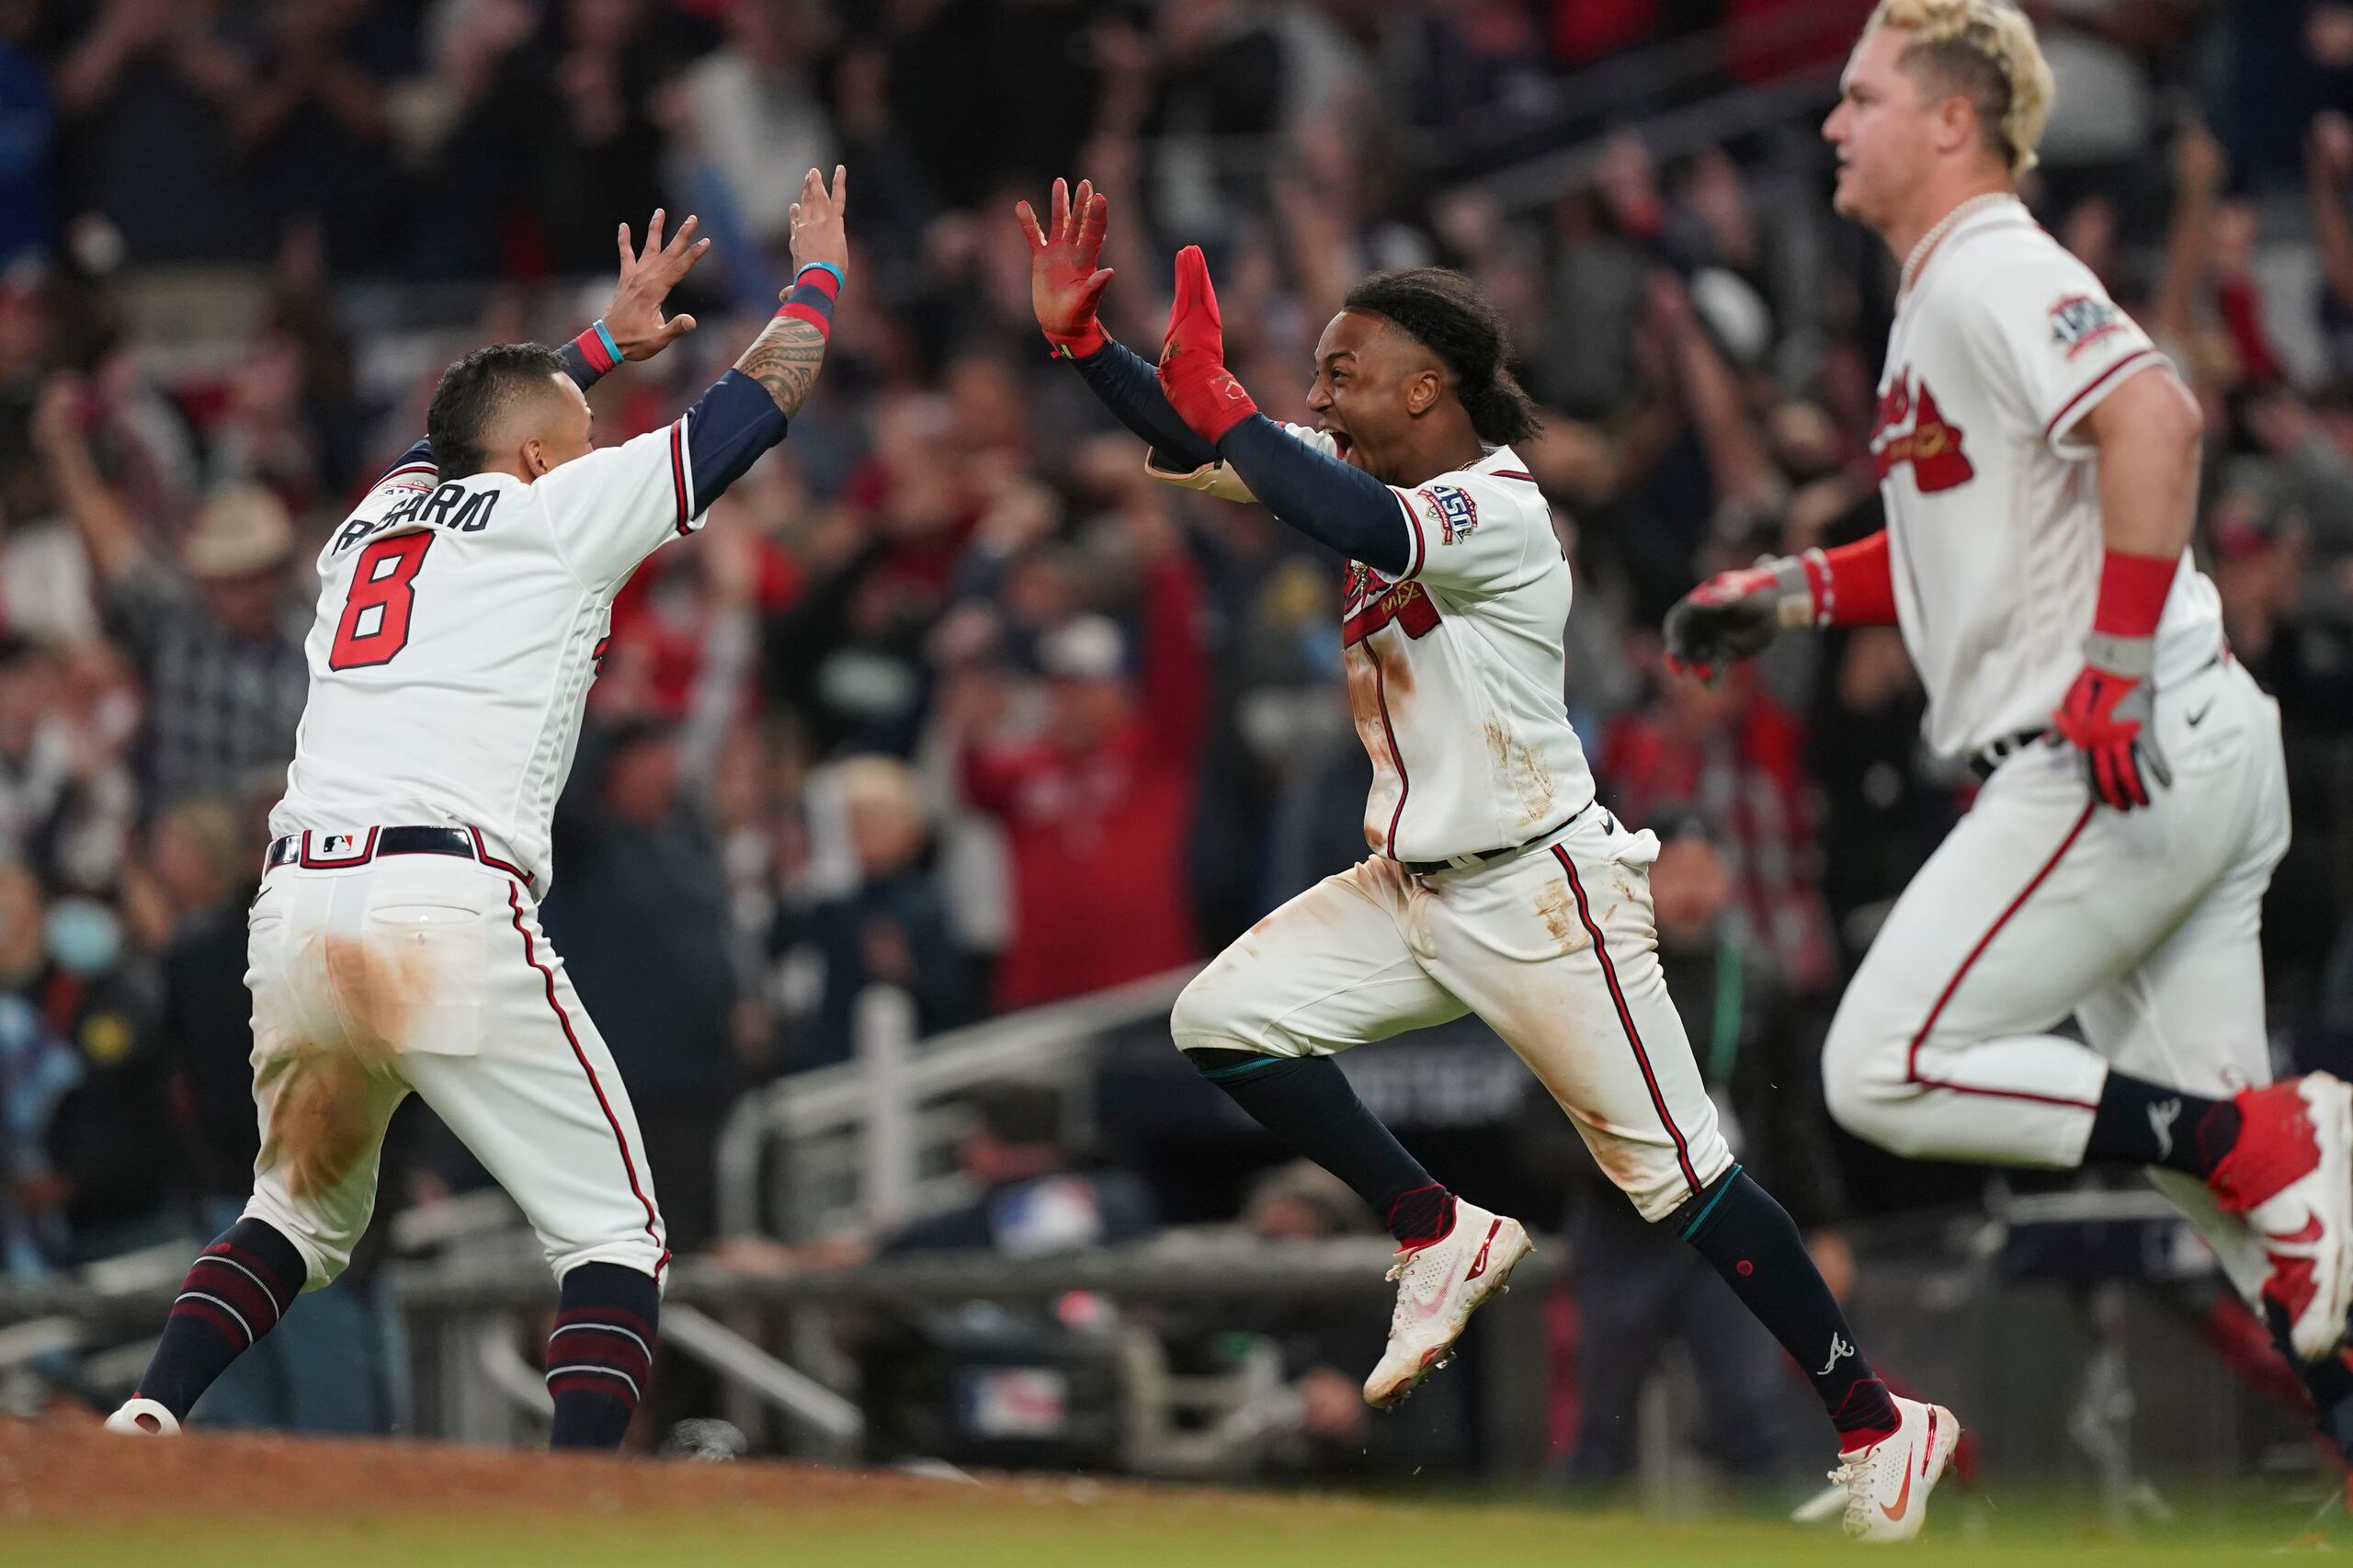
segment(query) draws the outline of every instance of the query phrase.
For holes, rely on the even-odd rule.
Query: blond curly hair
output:
[[[1928,73],[1942,89],[1969,98],[2016,177],[2037,166],[2036,150],[2052,112],[2053,79],[2030,22],[2020,11],[2000,0],[1881,0],[1865,28],[1865,37],[1881,28],[1896,28],[1912,35],[1901,60],[1906,69]]]

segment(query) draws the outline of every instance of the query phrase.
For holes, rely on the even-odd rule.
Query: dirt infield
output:
[[[975,1488],[904,1475],[776,1462],[700,1463],[574,1456],[427,1443],[312,1439],[264,1435],[211,1434],[171,1439],[138,1439],[107,1434],[97,1418],[74,1415],[33,1422],[0,1418],[0,1519],[68,1520],[145,1513],[236,1512],[467,1512],[673,1510],[772,1506],[807,1511],[934,1509]],[[1052,1483],[1028,1483],[1051,1493]]]
[[[641,1568],[678,1562],[704,1568],[1392,1568],[1471,1561],[1484,1568],[1802,1568],[1865,1559],[1836,1537],[1753,1517],[1671,1523],[1520,1503],[1479,1503],[1438,1483],[1401,1483],[1377,1499],[1109,1483],[1066,1476],[984,1476],[981,1484],[766,1461],[718,1463],[586,1458],[426,1444],[201,1435],[175,1439],[112,1437],[87,1415],[0,1423],[0,1566],[15,1568],[112,1568],[162,1562],[177,1568]],[[1910,1568],[2206,1568],[2268,1561],[2297,1536],[2302,1515],[2208,1507],[2129,1542],[2106,1535],[2079,1508],[1939,1494],[1928,1542],[1904,1556]]]

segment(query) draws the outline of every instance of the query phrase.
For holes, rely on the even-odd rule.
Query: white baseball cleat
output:
[[[1844,1529],[1848,1537],[1871,1543],[1908,1540],[1921,1534],[1929,1494],[1943,1475],[1961,1435],[1961,1426],[1949,1409],[1900,1397],[1892,1398],[1900,1420],[1895,1433],[1866,1449],[1840,1453],[1840,1463],[1828,1478],[1845,1488]]]
[[[1446,1359],[1474,1311],[1506,1289],[1511,1269],[1533,1249],[1525,1230],[1517,1221],[1491,1213],[1457,1198],[1450,1229],[1438,1240],[1417,1249],[1401,1252],[1387,1278],[1399,1285],[1387,1348],[1362,1389],[1366,1403],[1380,1409],[1398,1403]]]
[[[156,1401],[142,1397],[134,1397],[106,1419],[104,1426],[107,1432],[137,1436],[176,1436],[181,1433],[181,1425],[168,1409]]]
[[[2286,1317],[2293,1349],[2307,1361],[2322,1360],[2343,1342],[2353,1297],[2353,1087],[2327,1074],[2316,1072],[2237,1096],[2243,1123],[2237,1142],[2208,1180],[2224,1210],[2242,1214],[2263,1245],[2271,1270],[2261,1295]]]

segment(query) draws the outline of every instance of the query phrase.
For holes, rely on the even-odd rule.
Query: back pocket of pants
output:
[[[324,955],[330,981],[357,1042],[395,1054],[475,1055],[482,1051],[485,919],[481,912],[460,906],[415,903],[379,906],[367,912],[358,941],[330,938]]]

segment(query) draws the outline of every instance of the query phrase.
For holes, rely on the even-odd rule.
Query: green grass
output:
[[[384,1514],[318,1520],[147,1517],[63,1529],[49,1522],[0,1521],[0,1563],[53,1568],[169,1563],[175,1568],[503,1568],[509,1564],[551,1564],[558,1568],[729,1568],[750,1564],[839,1565],[854,1568],[1381,1568],[1392,1563],[1421,1568],[1772,1568],[1853,1560],[1840,1537],[1772,1523],[1722,1522],[1664,1525],[1620,1515],[1587,1515],[1522,1506],[1415,1506],[1212,1493],[1111,1494],[1043,1482],[1012,1483],[983,1494],[943,1487],[937,1508],[831,1503],[801,1515],[788,1507],[736,1506],[689,1514],[584,1510],[583,1515],[404,1518]],[[1899,1559],[1910,1565],[1971,1564],[1972,1568],[2196,1568],[2272,1561],[2303,1528],[2300,1511],[2287,1506],[2213,1506],[2124,1541],[2072,1515],[2047,1509],[1972,1509],[1943,1497],[1928,1540]]]

